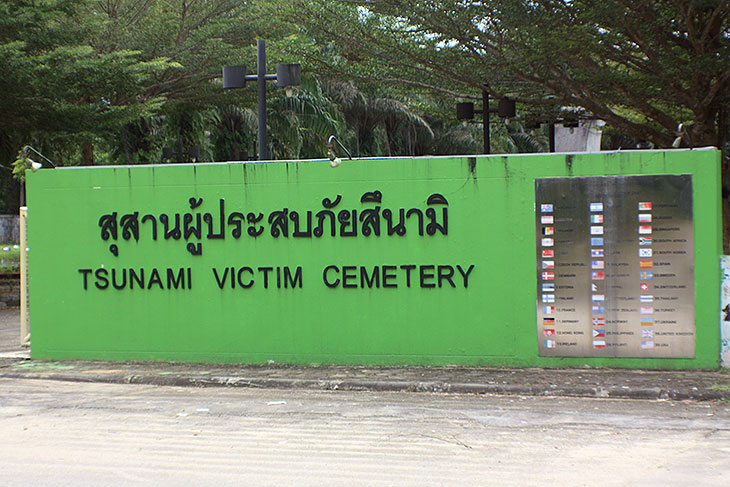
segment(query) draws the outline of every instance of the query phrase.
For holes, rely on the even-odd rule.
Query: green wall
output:
[[[719,256],[721,252],[719,151],[645,151],[608,153],[348,160],[333,170],[326,161],[67,168],[28,173],[32,358],[37,359],[160,360],[259,363],[451,364],[558,367],[584,365],[653,368],[711,368],[719,365]],[[638,174],[693,174],[696,302],[696,351],[694,359],[556,358],[537,356],[534,178]],[[448,208],[448,233],[418,234],[416,214],[408,219],[406,236],[390,235],[381,215],[381,235],[363,235],[360,222],[355,237],[330,236],[328,224],[322,237],[294,237],[291,222],[288,237],[272,236],[269,214],[285,209],[300,213],[303,227],[307,210],[312,211],[315,226],[325,198],[342,197],[334,211],[375,209],[392,209],[396,220],[400,209],[434,210],[440,222],[444,208]],[[214,234],[218,231],[221,198],[227,219],[232,212],[262,214],[263,235],[251,237],[244,222],[240,239],[232,238],[233,225],[226,225],[224,238],[209,238],[204,220],[201,237],[164,238],[162,227],[153,241],[150,220],[139,223],[138,241],[131,230],[125,237],[120,219],[125,215],[180,215],[181,226],[188,212],[194,225],[200,214],[211,213]],[[103,239],[99,219],[116,211],[117,235]],[[380,287],[361,285],[360,267],[366,268],[369,278],[375,265],[380,270]],[[123,269],[145,274],[143,290],[138,282],[121,284]],[[228,277],[219,287],[226,268],[241,270],[241,281],[232,289]],[[290,269],[290,279],[277,288],[276,267]],[[382,193],[382,203],[360,202],[364,192]],[[117,274],[117,285],[99,289],[113,268]],[[183,274],[176,290],[167,275],[167,268]],[[449,204],[426,204],[431,194],[442,194]],[[409,288],[405,266],[414,265]],[[334,287],[326,286],[322,271],[331,265],[326,278]],[[355,274],[343,287],[342,274]],[[264,268],[268,266],[268,289],[264,285]],[[468,274],[468,288],[458,266]]]

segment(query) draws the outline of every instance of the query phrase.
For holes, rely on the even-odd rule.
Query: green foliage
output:
[[[30,158],[24,150],[20,150],[18,154],[16,159],[12,163],[13,168],[12,170],[12,174],[15,179],[19,181],[25,181],[25,174],[27,170],[31,169],[32,160]]]
[[[325,96],[319,83],[311,78],[305,77],[302,88],[290,96],[280,95],[273,99],[268,105],[267,116],[272,135],[271,145],[274,158],[281,159],[314,158],[323,158],[326,154],[326,143],[330,135],[341,137],[345,123],[342,115],[335,104]]]
[[[211,138],[211,142],[213,149],[213,159],[217,161],[236,161],[252,159],[256,152],[257,115],[254,110],[233,105],[225,105],[217,108]]]
[[[460,122],[450,124],[437,128],[437,135],[431,148],[430,153],[434,155],[465,154],[475,154],[483,152],[482,141],[482,131],[481,127],[475,124],[466,124]]]
[[[4,68],[0,92],[14,95],[0,97],[0,164],[13,164],[18,178],[22,179],[28,158],[15,156],[19,148],[30,143],[60,165],[158,163],[166,146],[178,153],[173,160],[188,160],[187,151],[192,146],[201,147],[200,161],[255,159],[257,150],[256,89],[222,90],[219,78],[222,65],[245,64],[252,73],[256,64],[255,39],[267,38],[269,70],[275,62],[302,62],[305,83],[289,96],[269,82],[268,123],[269,145],[274,158],[324,158],[328,136],[335,135],[357,156],[475,153],[482,152],[479,124],[464,125],[453,121],[454,96],[474,97],[485,78],[499,78],[503,83],[491,83],[490,91],[543,96],[549,89],[535,89],[481,51],[473,51],[466,39],[480,30],[469,19],[460,35],[440,31],[467,15],[478,15],[480,7],[470,4],[440,11],[437,4],[402,4],[386,0],[360,7],[356,3],[332,1],[232,0],[167,0],[158,2],[131,0],[8,0],[0,4],[0,60]],[[493,151],[529,151],[547,145],[515,125],[493,128]],[[0,172],[0,210],[16,212],[19,188],[10,171]],[[405,13],[421,12],[421,18],[396,15],[402,6]],[[436,21],[444,23],[441,30],[428,27]],[[532,117],[545,117],[542,108]],[[637,110],[625,109],[636,118]]]
[[[84,42],[78,24],[83,23],[86,31],[94,32],[100,25],[72,9],[79,2],[22,2],[13,0],[4,3],[3,7],[10,18],[8,30],[15,33],[16,38],[5,38],[0,46],[0,60],[8,68],[0,81],[0,91],[14,95],[0,99],[0,109],[4,114],[0,127],[14,139],[42,139],[47,133],[102,133],[110,131],[159,109],[163,100],[154,96],[140,96],[139,87],[171,65],[161,58],[142,62],[139,51],[123,49],[112,52],[100,52]],[[18,29],[16,16],[21,19],[28,15],[36,22],[31,29]],[[40,7],[26,12],[26,3]]]
[[[296,22],[312,41],[300,48],[320,72],[353,77],[382,84],[397,83],[414,88],[426,88],[443,93],[472,97],[484,86],[494,98],[510,95],[537,108],[548,105],[582,106],[622,132],[666,148],[673,143],[677,126],[681,121],[689,130],[684,145],[723,145],[728,136],[727,109],[730,99],[730,77],[727,60],[730,56],[730,5],[726,2],[699,0],[676,2],[649,0],[607,0],[599,3],[591,0],[546,0],[538,2],[519,0],[488,0],[481,2],[414,2],[406,0],[296,0],[276,3],[280,9],[288,8],[286,15],[296,14]],[[549,109],[539,118],[550,117]]]
[[[394,97],[383,97],[376,94],[389,95],[387,91],[360,90],[353,82],[330,81],[325,87],[326,94],[340,109],[348,126],[353,131],[354,155],[362,156],[385,155],[421,155],[427,153],[434,138],[434,134],[428,122],[420,115],[411,109],[406,102]]]
[[[19,245],[8,243],[0,243],[0,273],[7,272],[18,272],[20,269],[20,250]]]

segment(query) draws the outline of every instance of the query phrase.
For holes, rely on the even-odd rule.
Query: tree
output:
[[[326,154],[326,146],[329,136],[333,135],[342,138],[346,129],[344,118],[337,105],[326,96],[319,82],[305,75],[300,90],[287,96],[279,91],[277,96],[268,103],[267,116],[269,128],[272,134],[270,143],[274,159],[323,158]]]
[[[623,133],[652,142],[657,147],[670,147],[676,139],[678,124],[684,124],[683,146],[725,145],[728,133],[728,109],[730,94],[730,3],[719,0],[508,0],[414,2],[407,0],[297,0],[290,2],[305,33],[317,41],[320,58],[334,70],[378,82],[398,83],[466,96],[469,87],[488,90],[493,97],[512,95],[522,102],[540,105],[569,105],[583,107]]]
[[[373,90],[369,93],[357,87],[354,83],[331,80],[326,85],[325,91],[331,100],[338,106],[354,135],[354,156],[395,155],[422,155],[427,152],[435,135],[428,123],[418,114],[409,108],[407,104],[383,90]]]
[[[254,60],[253,44],[259,23],[247,3],[234,0],[167,0],[163,1],[110,0],[103,2],[87,2],[87,13],[101,20],[103,27],[90,38],[89,42],[98,52],[115,52],[122,49],[133,49],[144,60],[163,58],[169,60],[170,65],[138,89],[143,96],[162,97],[165,101],[156,114],[162,117],[134,121],[122,129],[120,133],[106,139],[112,162],[119,163],[159,162],[161,148],[165,146],[177,146],[181,140],[185,146],[203,145],[202,137],[208,125],[215,125],[216,117],[213,113],[218,107],[239,103],[251,94],[244,93],[224,93],[219,84],[213,81],[219,77],[223,65],[240,63],[245,59]],[[212,157],[212,151],[207,151],[207,155]],[[121,148],[117,141],[124,141]],[[163,122],[161,128],[156,120]]]
[[[128,50],[100,53],[87,44],[87,36],[99,27],[99,23],[84,16],[82,9],[84,2],[80,0],[63,1],[43,0],[8,0],[0,4],[0,62],[3,66],[3,75],[0,79],[0,114],[0,164],[9,165],[22,145],[32,144],[61,164],[71,152],[68,147],[74,146],[77,154],[80,144],[89,141],[93,134],[113,132],[125,124],[155,112],[163,100],[157,96],[140,94],[139,87],[158,73],[168,68],[171,64],[163,59],[140,60],[136,51]],[[15,188],[14,184],[9,181],[7,171],[0,173],[4,188]],[[18,201],[6,199],[4,192],[3,205],[13,210]]]
[[[6,134],[21,134],[32,139],[34,134],[64,134],[108,131],[155,111],[163,100],[155,96],[141,96],[138,88],[157,73],[168,68],[172,64],[161,58],[140,61],[139,52],[127,49],[104,53],[100,53],[84,42],[84,33],[78,24],[84,17],[69,8],[80,2],[24,2],[13,0],[2,4],[0,15],[10,25],[0,26],[0,59],[6,68],[0,82],[0,91],[13,95],[0,98],[0,109],[4,115],[0,122],[0,129]],[[87,24],[84,29],[93,30],[96,26]],[[27,7],[26,3],[37,5],[35,9]]]
[[[212,133],[213,157],[216,161],[230,160],[234,161],[247,160],[251,159],[256,152],[256,144],[255,135],[257,131],[257,115],[254,110],[233,105],[220,106],[216,111],[215,122]]]

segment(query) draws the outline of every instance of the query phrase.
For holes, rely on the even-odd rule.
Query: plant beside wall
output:
[[[0,244],[0,273],[17,273],[20,269],[20,249],[18,244]]]
[[[10,306],[18,306],[20,302],[20,280],[19,276],[20,266],[20,248],[18,244],[14,244],[0,243],[0,308]]]

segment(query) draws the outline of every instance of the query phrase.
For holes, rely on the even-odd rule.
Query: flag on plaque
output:
[[[605,314],[605,307],[603,306],[592,306],[592,313],[597,314]]]
[[[600,271],[595,271],[591,273],[592,279],[593,280],[604,280],[605,278],[605,273]]]
[[[594,269],[604,269],[605,265],[605,262],[602,260],[591,261],[591,268]]]
[[[651,306],[644,306],[640,307],[640,313],[643,314],[653,314],[654,310],[655,309]]]
[[[599,202],[595,202],[597,203],[590,203],[589,208],[590,208],[590,212],[602,212],[603,210],[603,203]]]
[[[642,246],[647,246],[652,245],[652,237],[640,237],[638,239],[639,241],[639,245]]]
[[[555,277],[554,272],[543,272],[542,275],[542,280],[554,280]]]
[[[597,284],[593,283],[592,282],[591,287],[592,292],[596,292],[598,291],[598,287]]]
[[[595,215],[590,215],[590,223],[595,224],[600,224],[604,223],[604,219],[602,214],[593,214]]]
[[[592,333],[593,338],[604,338],[605,336],[605,330],[603,329],[594,329],[593,328]]]
[[[641,349],[653,349],[654,347],[654,342],[650,340],[646,340],[641,342]]]
[[[599,257],[603,258],[604,256],[604,249],[600,248],[596,249],[591,249],[591,257]]]
[[[541,243],[543,247],[550,247],[554,246],[554,239],[552,238],[542,238]]]
[[[553,224],[554,222],[554,216],[550,215],[543,215],[545,216],[541,216],[541,224]]]
[[[641,338],[653,338],[654,334],[654,331],[651,329],[642,329],[641,332]]]
[[[548,213],[553,212],[553,204],[541,204],[541,212],[544,213]]]
[[[593,317],[592,320],[592,325],[595,326],[605,326],[605,318],[603,317]]]
[[[555,324],[555,318],[553,317],[547,317],[543,318],[543,324],[547,326],[554,326]]]
[[[554,258],[554,250],[550,249],[543,249],[542,252],[542,258]]]
[[[649,280],[653,279],[653,273],[651,272],[640,272],[639,275],[640,279],[643,280]]]
[[[593,340],[592,343],[593,344],[593,348],[597,349],[600,348],[606,348],[606,344],[605,340]]]
[[[593,294],[592,297],[592,301],[595,302],[601,302],[605,301],[605,295],[601,294]]]
[[[640,268],[652,268],[653,264],[653,262],[649,260],[641,260],[640,263]]]
[[[551,328],[544,328],[544,336],[549,337],[555,336],[555,329]]]
[[[591,238],[591,246],[598,246],[602,247],[604,244],[604,239],[599,237],[597,238]]]
[[[591,226],[590,229],[590,234],[593,235],[603,235],[604,231],[604,227],[602,226]]]
[[[639,257],[651,257],[653,256],[653,252],[651,248],[647,248],[645,249],[639,249]]]
[[[554,267],[554,261],[550,260],[543,260],[542,263],[542,268],[545,269],[553,269]]]
[[[641,326],[653,326],[654,322],[655,321],[651,318],[641,318],[640,322]]]
[[[646,235],[647,234],[652,234],[652,226],[650,225],[642,225],[638,227],[638,233]]]
[[[640,286],[641,291],[648,291],[649,289],[649,284],[647,283],[641,283]]]
[[[653,295],[642,295],[644,294],[640,295],[640,302],[645,303],[650,303],[654,301],[654,299]]]
[[[543,313],[546,314],[554,314],[555,310],[555,307],[553,306],[544,306],[543,309]]]
[[[555,295],[553,294],[543,294],[542,297],[542,302],[545,303],[554,303],[555,301]]]
[[[639,214],[638,217],[638,221],[641,222],[645,222],[647,223],[652,222],[652,215],[650,214]]]
[[[543,227],[542,230],[542,234],[545,235],[554,235],[554,227],[550,226],[546,227]]]
[[[652,203],[650,202],[639,202],[638,205],[638,210],[641,211],[651,211],[652,209]]]
[[[556,344],[555,340],[547,339],[544,342],[545,348],[555,348]]]
[[[542,286],[542,291],[545,292],[554,292],[555,290],[555,284],[553,283],[543,283]]]

